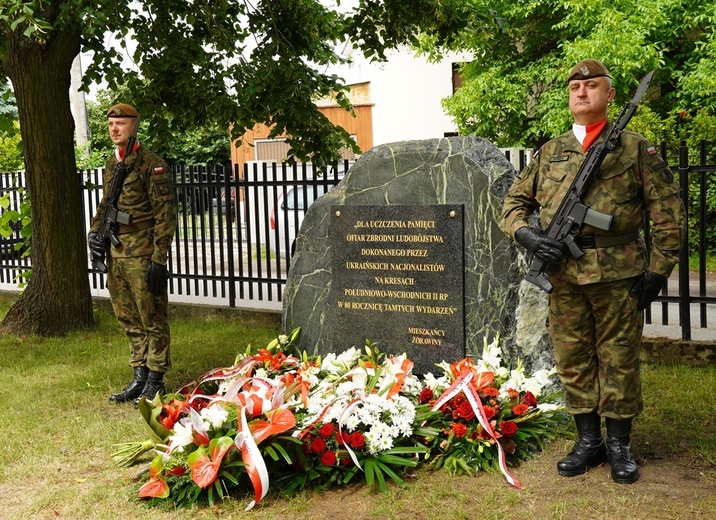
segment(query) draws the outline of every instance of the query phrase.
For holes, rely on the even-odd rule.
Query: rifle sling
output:
[[[119,235],[124,234],[130,233],[142,230],[155,226],[155,221],[153,218],[147,220],[126,225],[120,224],[117,234]]]
[[[583,249],[591,249],[609,247],[620,245],[631,242],[638,239],[640,235],[640,231],[634,231],[634,232],[616,235],[591,235],[579,236],[575,238],[576,244]]]

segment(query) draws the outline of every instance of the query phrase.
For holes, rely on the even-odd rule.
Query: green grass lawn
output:
[[[326,492],[304,492],[288,500],[270,494],[254,512],[244,513],[249,494],[216,506],[180,512],[148,508],[135,500],[138,473],[146,468],[148,457],[129,469],[114,467],[109,456],[115,443],[146,439],[143,422],[132,405],[111,405],[107,395],[123,388],[131,376],[126,339],[108,308],[102,305],[96,312],[96,329],[57,338],[20,338],[0,334],[0,380],[4,383],[0,426],[0,518],[128,518],[286,518],[341,518],[350,509],[353,518],[607,518],[599,513],[601,506],[623,512],[618,518],[672,518],[664,490],[650,487],[649,477],[631,486],[617,486],[596,469],[583,478],[596,480],[591,488],[581,477],[566,479],[554,476],[553,461],[568,448],[568,439],[551,454],[543,455],[517,469],[525,485],[523,492],[509,487],[500,476],[456,477],[421,470],[405,490],[392,486],[388,495],[377,494],[364,486]],[[679,465],[693,465],[695,481],[703,480],[716,490],[716,399],[716,368],[648,365],[643,369],[646,405],[634,439],[635,446],[646,458],[677,460]],[[173,368],[166,376],[168,389],[176,389],[214,367],[230,366],[248,344],[265,345],[279,333],[271,321],[253,320],[228,312],[184,312],[171,314]],[[692,504],[690,512],[716,509],[714,494]],[[0,316],[4,316],[12,301],[12,295],[0,294]],[[673,495],[674,511],[681,511],[683,495]],[[685,481],[684,494],[694,487],[694,481]],[[563,495],[570,488],[573,495]]]

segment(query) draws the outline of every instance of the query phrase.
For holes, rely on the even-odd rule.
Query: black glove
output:
[[[100,240],[96,232],[93,231],[88,234],[88,245],[90,250],[93,257],[104,258],[109,250],[110,244],[109,240]]]
[[[662,275],[649,271],[644,271],[635,281],[630,290],[631,297],[638,297],[638,302],[637,307],[640,312],[651,304],[655,300],[659,293],[663,288],[667,278]]]
[[[145,281],[147,282],[150,292],[157,296],[161,295],[166,286],[167,281],[169,277],[167,266],[165,265],[149,261],[145,276]]]
[[[554,262],[563,258],[568,252],[567,246],[563,243],[545,236],[541,231],[536,228],[526,226],[517,230],[515,234],[515,240],[542,261],[549,262]]]

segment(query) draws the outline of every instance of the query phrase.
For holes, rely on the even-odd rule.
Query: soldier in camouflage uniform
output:
[[[119,224],[117,236],[121,244],[115,247],[107,240],[101,241],[97,234],[107,201],[103,198],[91,222],[88,243],[93,256],[108,257],[108,287],[114,311],[128,338],[130,349],[130,365],[135,373],[132,381],[120,392],[110,395],[109,402],[120,403],[134,401],[135,407],[143,396],[151,400],[159,392],[164,392],[163,376],[170,368],[170,335],[167,313],[168,302],[167,287],[168,274],[167,257],[177,224],[175,193],[171,171],[162,157],[144,148],[137,142],[129,156],[123,159],[128,170],[116,208],[132,217],[128,225]],[[107,161],[103,181],[104,194],[107,194],[116,168],[125,152],[130,136],[136,135],[139,115],[131,105],[119,104],[110,108],[107,114],[110,136],[116,147],[115,153]]]
[[[570,453],[557,463],[558,473],[567,476],[582,474],[590,468],[609,460],[613,481],[630,484],[638,479],[638,468],[631,453],[630,436],[632,421],[643,409],[639,368],[639,352],[643,326],[643,310],[655,299],[677,262],[684,235],[683,207],[678,187],[667,164],[641,135],[624,131],[616,149],[608,155],[584,199],[587,206],[614,217],[612,228],[607,232],[585,224],[576,240],[585,253],[580,259],[570,257],[564,244],[543,235],[592,144],[604,139],[608,132],[607,109],[615,93],[607,69],[598,60],[588,59],[581,62],[570,71],[568,78],[569,104],[574,120],[573,129],[545,144],[512,185],[503,205],[501,228],[534,255],[548,263],[545,271],[554,287],[549,299],[549,320],[557,370],[565,391],[566,408],[575,418],[579,439]],[[647,248],[640,232],[645,214],[652,220],[651,249]],[[538,209],[541,228],[530,226],[527,218]],[[606,421],[607,439],[605,444],[601,431],[601,417]]]

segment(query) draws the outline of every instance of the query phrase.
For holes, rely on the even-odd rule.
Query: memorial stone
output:
[[[356,216],[377,206],[424,206],[423,218],[416,220],[433,221],[437,206],[462,208],[462,236],[453,250],[462,257],[463,304],[461,314],[464,319],[464,346],[430,352],[420,359],[420,371],[434,371],[431,366],[436,360],[453,362],[465,355],[476,357],[481,354],[485,342],[500,336],[505,361],[511,364],[521,358],[528,368],[545,368],[554,365],[549,350],[548,332],[544,321],[531,322],[527,329],[517,330],[517,312],[531,313],[532,309],[519,305],[520,294],[526,290],[542,309],[547,299],[523,283],[525,259],[521,251],[497,226],[503,198],[515,175],[515,170],[502,152],[489,142],[479,137],[455,137],[449,138],[400,142],[378,146],[368,151],[353,165],[344,178],[333,190],[318,199],[309,209],[297,235],[296,248],[283,297],[283,328],[289,330],[300,325],[302,329],[299,347],[311,354],[339,353],[353,346],[362,347],[366,340],[374,341],[382,352],[397,355],[410,351],[412,335],[396,334],[381,338],[381,328],[355,314],[341,312],[338,303],[337,287],[344,292],[352,283],[345,272],[337,282],[334,271],[336,259],[344,254],[332,233],[337,211],[351,216],[355,226]],[[434,327],[434,334],[422,334],[423,338],[436,339],[442,327]],[[353,332],[342,337],[336,331],[352,327]],[[420,208],[411,208],[411,219],[420,214]],[[518,337],[528,339],[521,344],[516,341]]]

